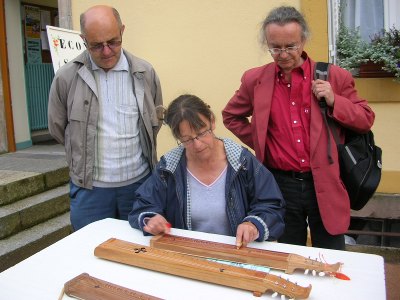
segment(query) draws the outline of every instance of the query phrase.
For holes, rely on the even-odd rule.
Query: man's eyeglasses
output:
[[[288,53],[286,54],[291,54],[297,52],[297,50],[301,47],[299,46],[290,46],[292,47],[282,48],[269,48],[268,50],[271,54],[272,55],[280,55],[284,52]]]
[[[94,44],[89,46],[88,49],[94,52],[101,52],[103,51],[105,47],[109,47],[109,49],[113,51],[122,45],[122,40],[111,40],[106,42]]]
[[[207,130],[202,132],[197,135],[196,137],[187,139],[188,140],[183,140],[179,141],[178,139],[177,143],[178,145],[182,145],[182,144],[186,146],[192,145],[194,142],[194,140],[198,140],[199,141],[203,138],[207,136],[208,134],[212,132],[212,130],[210,129]]]

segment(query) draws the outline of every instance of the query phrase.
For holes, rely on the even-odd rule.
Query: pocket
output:
[[[124,116],[130,117],[134,117],[137,116],[138,112],[137,105],[128,105],[118,104],[120,105],[116,105],[116,109],[119,115]]]
[[[86,114],[84,108],[84,106],[80,104],[80,101],[75,101],[71,107],[71,111],[69,117],[69,122],[65,131],[66,132],[65,143],[66,152],[68,160],[68,164],[72,172],[76,174],[77,170],[78,164],[82,155],[83,143],[84,143],[83,138],[85,130],[88,126],[86,122]]]
[[[85,121],[85,108],[81,103],[83,102],[79,101],[75,101],[72,105],[71,110],[69,117],[70,121],[81,121],[79,122]]]
[[[70,189],[69,196],[71,200],[74,200],[76,197],[78,193],[82,188],[76,185],[71,181],[70,182]]]
[[[138,134],[138,126],[139,112],[137,106],[138,105],[123,105],[119,104],[121,105],[116,105],[117,116],[118,120],[118,133],[124,135],[133,136]]]

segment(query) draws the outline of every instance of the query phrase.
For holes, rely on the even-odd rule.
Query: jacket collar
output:
[[[146,71],[145,65],[143,63],[139,58],[133,55],[127,51],[123,49],[123,54],[125,54],[125,56],[128,62],[129,66],[132,71],[132,73],[142,73]],[[92,70],[92,65],[89,52],[90,51],[86,50],[85,51],[72,60],[74,61],[73,62],[85,65],[89,70]]]
[[[243,149],[241,146],[230,139],[226,138],[220,140],[223,141],[227,157],[228,162],[235,171],[238,171],[241,165],[241,154]],[[164,168],[169,171],[173,173],[175,172],[184,153],[184,146],[179,146],[166,153],[163,157],[164,157],[165,164]]]

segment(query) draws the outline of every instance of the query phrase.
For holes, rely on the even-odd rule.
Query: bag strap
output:
[[[314,75],[314,79],[320,79],[326,81],[330,80],[329,79],[329,72],[330,64],[325,62],[316,62],[315,66]]]
[[[327,117],[327,104],[325,99],[320,99],[319,104],[320,108],[327,132],[328,154],[328,160],[330,164],[333,164],[331,149],[331,141],[329,132],[331,132],[334,138],[337,146],[339,143],[339,138],[335,129],[332,118]],[[314,75],[314,79],[320,79],[325,81],[329,81],[329,72],[330,64],[325,62],[317,62],[315,65]]]

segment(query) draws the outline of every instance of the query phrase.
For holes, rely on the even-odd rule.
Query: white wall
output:
[[[263,51],[258,43],[258,36],[259,26],[271,8],[282,4],[282,1],[273,0],[269,1],[227,0],[133,0],[129,1],[119,0],[101,2],[115,7],[120,13],[123,22],[126,26],[123,38],[123,47],[134,54],[149,61],[155,68],[160,78],[165,102],[166,105],[182,93],[191,93],[197,95],[210,105],[217,118],[217,135],[237,139],[226,129],[222,123],[221,111],[240,84],[240,78],[245,70],[272,61],[271,56]],[[90,0],[86,1],[72,0],[72,8],[73,30],[79,30],[79,15],[88,8],[100,2]],[[158,155],[162,154],[177,145],[167,127],[163,126],[158,137]],[[290,1],[292,5],[299,6],[298,1]]]
[[[11,97],[13,116],[15,139],[16,144],[29,144],[31,141],[28,116],[26,94],[24,70],[22,36],[20,8],[20,1],[10,0],[5,0],[5,8],[7,44],[9,70]]]
[[[4,108],[4,97],[3,86],[2,75],[0,71],[0,154],[8,151],[7,135],[6,128],[6,124]],[[0,68],[2,63],[1,58],[0,60]]]

